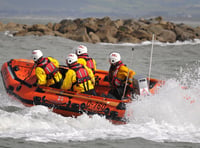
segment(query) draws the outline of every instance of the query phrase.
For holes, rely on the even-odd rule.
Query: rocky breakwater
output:
[[[182,23],[178,24],[172,23],[174,22],[169,22],[165,21],[162,17],[158,17],[149,19],[141,19],[137,20],[133,19],[122,19],[112,20],[108,17],[100,18],[95,18],[88,18],[82,19],[80,18],[72,20],[70,19],[64,19],[58,23],[38,24],[31,25],[21,24],[12,23],[4,24],[0,22],[0,31],[4,31],[8,30],[13,31],[13,36],[37,35],[37,36],[48,35],[64,37],[69,39],[78,41],[83,42],[96,43],[100,42],[115,43],[140,43],[144,41],[151,41],[153,33],[155,35],[155,39],[161,42],[168,42],[172,43],[178,41],[183,41],[187,40],[200,39],[200,26],[196,27],[192,27]]]

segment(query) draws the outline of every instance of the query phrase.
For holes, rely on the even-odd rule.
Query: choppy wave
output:
[[[171,43],[167,42],[168,43],[163,43],[158,41],[154,41],[153,43],[154,45],[165,46],[170,46],[174,45],[172,46],[187,45],[195,45],[200,44],[200,39],[193,39],[195,40],[180,41],[176,41],[175,43]],[[141,43],[119,43],[115,44],[111,43],[99,43],[99,44],[103,45],[107,45],[122,46],[131,46],[135,47],[139,46],[152,45],[152,41],[145,41]]]
[[[127,114],[130,120],[130,124],[138,127],[134,131],[139,137],[143,137],[147,139],[158,141],[163,141],[178,142],[182,141],[189,142],[193,142],[200,143],[200,133],[200,107],[199,109],[200,103],[200,67],[198,61],[192,65],[194,66],[189,65],[189,66],[182,69],[176,78],[166,80],[166,82],[164,86],[160,88],[159,92],[155,95],[144,97],[140,96],[138,99],[128,106],[128,110]],[[194,74],[196,78],[194,80]],[[192,67],[194,69],[191,71]]]
[[[200,43],[199,40],[173,43],[167,43],[153,42],[158,46],[168,46],[158,49],[155,55],[153,67],[158,66],[152,72],[157,77],[169,74],[171,78],[166,80],[166,85],[162,87],[158,93],[153,96],[141,97],[128,106],[127,113],[130,122],[125,125],[114,125],[104,118],[97,115],[90,117],[85,114],[77,118],[65,117],[54,113],[49,109],[43,106],[25,107],[18,102],[13,100],[6,94],[5,95],[3,88],[0,92],[0,137],[5,138],[7,137],[23,139],[28,141],[47,142],[60,142],[58,143],[73,141],[86,141],[100,139],[126,139],[138,137],[144,138],[148,140],[159,141],[171,141],[200,143],[200,115],[199,101],[200,95],[199,91],[200,85],[200,61],[196,61],[199,57],[198,53],[199,46],[192,46]],[[64,59],[63,54],[66,50],[76,46],[79,43],[61,38],[51,37],[20,37],[9,38],[3,35],[1,37],[1,61],[2,63],[12,58],[21,58],[28,57],[32,48],[42,48],[47,55],[55,55],[59,59]],[[107,49],[107,46],[86,44],[90,50],[96,57],[98,66],[103,69],[107,69],[106,55],[105,52],[109,53],[113,50],[117,50],[117,46],[142,46],[151,45],[151,42],[145,42],[141,44],[115,44],[101,43],[107,45],[115,46]],[[137,72],[145,71],[149,61],[147,51],[150,47],[145,47],[135,52],[133,63]],[[133,53],[127,52],[122,52],[124,56],[128,58]],[[187,89],[182,89],[181,85],[186,86]],[[124,51],[130,47],[123,47]],[[171,49],[167,47],[172,46],[176,47]],[[190,45],[184,46],[177,47],[178,45]],[[178,72],[176,76],[173,74]]]
[[[13,32],[9,31],[5,31],[4,34],[5,35],[9,37],[13,37]]]
[[[14,102],[4,95],[0,96],[1,100],[0,109],[0,116],[1,120],[0,125],[0,137],[22,138],[29,141],[46,142],[55,142],[84,141],[99,139],[122,139],[140,137],[150,140],[162,142],[164,141],[171,142],[193,142],[200,143],[200,133],[200,94],[199,90],[200,82],[195,80],[195,85],[190,85],[186,90],[181,87],[182,83],[179,79],[175,78],[173,79],[168,79],[163,87],[162,86],[157,94],[145,97],[141,96],[138,99],[127,106],[127,114],[129,118],[129,123],[124,125],[114,125],[104,118],[97,115],[90,117],[85,114],[76,118],[62,116],[54,113],[49,109],[43,106],[23,107],[18,102]],[[184,77],[181,70],[179,77],[183,79],[190,77],[189,72]],[[7,108],[9,106],[15,107],[15,109],[11,111]],[[196,73],[200,74],[199,66],[198,68],[197,66]],[[190,74],[192,74],[191,70]]]
[[[199,142],[200,134],[199,135],[200,129],[200,118],[199,120],[200,112],[200,100],[199,102],[200,94],[198,89],[192,88],[186,89],[182,89],[180,83],[175,80],[171,79],[166,81],[166,84],[160,90],[158,94],[151,96],[145,97],[141,97],[136,101],[129,105],[129,110],[133,110],[132,114],[129,113],[130,120],[130,124],[136,126],[133,132],[138,136],[147,139],[158,141],[163,141],[178,142],[182,141],[191,142]]]

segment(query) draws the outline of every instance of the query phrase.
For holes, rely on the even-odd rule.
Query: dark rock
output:
[[[151,40],[152,38],[152,33],[147,32],[146,30],[141,29],[139,30],[135,30],[132,34],[132,36],[137,38],[141,40],[142,41]]]
[[[90,42],[91,44],[92,41],[88,35],[85,27],[81,27],[83,28],[78,28],[76,31],[67,33],[66,36],[67,38],[78,41],[83,42]]]
[[[162,42],[170,42],[171,43],[176,42],[176,35],[173,31],[167,30],[162,30],[160,34],[157,35],[157,39]]]
[[[193,39],[197,36],[194,34],[196,34],[194,29],[184,24],[179,24],[181,25],[177,25],[174,30],[176,34],[177,37],[176,40],[183,41]]]
[[[71,20],[64,20],[66,21],[61,21],[60,25],[61,23],[61,25],[58,31],[62,33],[67,33],[68,32],[75,31],[78,27],[76,23]]]
[[[61,24],[59,23],[55,23],[52,28],[54,32],[55,31],[58,31],[61,26]]]
[[[92,43],[96,43],[101,42],[100,37],[99,39],[99,35],[98,37],[95,33],[91,32],[90,31],[89,36],[91,39]]]
[[[49,23],[45,25],[41,24],[28,25],[12,23],[4,24],[0,22],[0,31],[4,31],[6,30],[13,31],[14,36],[36,35],[40,36],[43,35],[47,35],[58,36],[63,37],[82,42],[98,43],[99,42],[119,43],[126,42],[135,43],[139,43],[143,41],[151,41],[153,33],[155,35],[155,39],[161,42],[176,42],[177,40],[181,41],[197,39],[200,39],[200,27],[194,28],[185,24],[176,24],[172,22],[168,22],[164,20],[162,16],[157,16],[159,17],[148,19],[141,18],[138,20],[133,19],[129,19],[121,20],[123,19],[112,20],[108,17],[100,18],[93,18],[93,17],[82,19],[84,18],[78,18],[74,20],[69,19],[65,19],[56,24]]]

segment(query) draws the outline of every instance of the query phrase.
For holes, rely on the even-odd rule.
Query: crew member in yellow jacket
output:
[[[109,75],[108,79],[110,83],[112,88],[109,93],[109,95],[114,96],[114,98],[120,99],[124,99],[121,97],[125,97],[127,92],[130,91],[131,88],[130,85],[132,83],[133,79],[133,77],[136,73],[134,71],[130,69],[121,61],[121,57],[119,53],[115,52],[114,52],[109,55],[109,60],[110,66],[109,71]]]
[[[36,65],[35,73],[38,79],[37,81],[37,85],[42,85],[51,87],[56,88],[60,88],[62,84],[63,80],[62,78],[62,74],[60,73],[58,67],[59,69],[59,62],[55,59],[51,57],[43,57],[43,52],[42,54],[41,50],[36,49],[32,51],[32,56],[34,61]]]
[[[68,55],[66,59],[66,64],[67,64],[69,68],[65,75],[65,78],[61,87],[61,89],[72,90],[70,91],[80,92],[92,95],[96,95],[96,93],[94,89],[95,79],[94,75],[91,69],[88,68],[88,67],[78,63],[77,62],[78,59],[76,54],[71,53],[71,54]]]
[[[93,58],[89,57],[87,47],[83,45],[78,45],[80,46],[76,47],[76,55],[78,56],[78,60],[77,62],[85,66],[86,66],[92,70],[95,75],[96,67],[96,62]]]

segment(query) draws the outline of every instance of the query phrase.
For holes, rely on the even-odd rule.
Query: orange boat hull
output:
[[[129,98],[122,100],[118,100],[104,97],[100,97],[104,94],[106,95],[110,89],[109,82],[104,80],[105,76],[108,75],[108,71],[98,70],[95,75],[97,83],[95,87],[96,92],[100,96],[93,96],[85,94],[69,91],[47,87],[42,86],[36,87],[32,86],[36,81],[35,70],[33,67],[34,64],[32,60],[20,59],[15,59],[7,62],[2,65],[1,72],[5,88],[8,94],[18,101],[22,102],[25,106],[42,105],[52,109],[53,112],[66,116],[76,117],[85,113],[92,115],[96,114],[104,116],[113,123],[118,124],[122,124],[127,122],[127,119],[125,118],[126,104],[133,100]],[[149,92],[154,93],[159,85],[160,86],[156,79],[154,80],[156,84]],[[62,66],[61,70],[63,71],[67,70],[67,67]]]

